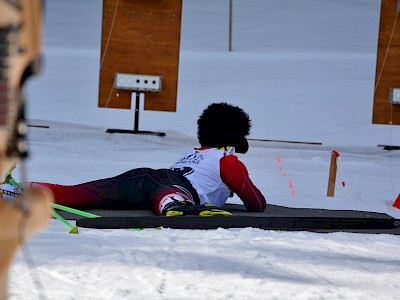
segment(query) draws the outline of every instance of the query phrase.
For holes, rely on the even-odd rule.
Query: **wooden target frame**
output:
[[[101,44],[100,74],[98,107],[131,109],[131,97],[132,91],[119,89],[114,86],[115,77],[117,73],[145,75],[153,75],[162,77],[162,89],[158,92],[140,91],[145,94],[144,110],[167,111],[176,112],[180,41],[182,6],[182,0],[103,0],[102,38]]]
[[[381,0],[381,9],[379,33],[376,70],[374,96],[372,124],[391,124],[400,125],[400,104],[395,104],[390,101],[391,97],[391,89],[396,88],[400,88],[400,0]]]

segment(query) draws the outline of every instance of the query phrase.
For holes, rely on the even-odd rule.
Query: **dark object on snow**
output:
[[[389,150],[387,151],[396,150],[400,150],[400,146],[388,145],[378,145],[378,147],[382,147],[384,151],[385,150]]]
[[[161,227],[179,229],[205,229],[228,228],[240,228],[251,227],[269,230],[296,231],[329,232],[376,233],[382,233],[400,235],[400,220],[395,219],[386,214],[381,213],[347,210],[310,209],[306,208],[291,208],[274,205],[267,205],[265,212],[248,212],[243,205],[228,204],[223,208],[234,214],[231,216],[217,216],[207,217],[191,216],[161,217],[153,215],[150,211],[130,211],[90,210],[92,212],[105,217],[90,219],[81,219],[77,220],[77,226],[81,227],[105,229],[130,228],[154,228]]]

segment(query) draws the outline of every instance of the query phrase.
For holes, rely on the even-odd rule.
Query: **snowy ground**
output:
[[[322,146],[252,141],[248,154],[240,156],[269,203],[293,207],[310,207],[378,211],[400,218],[400,211],[391,206],[400,191],[400,151],[383,151],[377,144],[400,145],[399,126],[371,125],[380,5],[380,0],[234,0],[234,52],[227,52],[228,0],[183,0],[182,38],[177,113],[142,111],[140,129],[166,131],[167,137],[112,135],[104,133],[106,128],[133,128],[133,111],[97,109],[101,11],[101,0],[72,1],[46,0],[45,39],[45,68],[43,74],[29,82],[27,93],[30,104],[28,114],[31,125],[49,125],[50,129],[30,128],[31,157],[28,162],[29,180],[71,184],[113,175],[137,167],[169,167],[187,148],[196,146],[196,118],[208,104],[215,101],[226,101],[243,107],[253,119],[251,138],[320,142]],[[80,229],[80,235],[70,235],[62,223],[52,220],[47,228],[28,243],[26,249],[16,257],[10,280],[10,299],[302,299],[399,299],[400,237],[387,235],[363,235],[343,233],[324,234],[265,231],[252,228],[208,231],[174,230],[102,230]],[[330,155],[334,148],[341,153],[336,197],[326,197]]]

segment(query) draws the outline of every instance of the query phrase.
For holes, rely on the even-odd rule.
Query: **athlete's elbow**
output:
[[[264,211],[266,207],[266,203],[265,200],[262,204],[261,202],[260,205],[255,208],[254,212],[264,212]]]
[[[260,211],[261,212],[265,211],[266,207],[266,203],[265,198],[262,204],[262,207]]]
[[[261,198],[263,199],[258,199],[258,201],[254,203],[246,205],[245,205],[248,211],[255,212],[262,212],[264,211],[266,207],[266,203],[265,198]]]

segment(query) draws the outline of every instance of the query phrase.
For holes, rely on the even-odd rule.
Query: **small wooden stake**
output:
[[[334,195],[336,179],[337,167],[337,153],[334,151],[332,151],[331,155],[331,159],[329,176],[327,192],[327,196],[329,197],[333,197]]]

